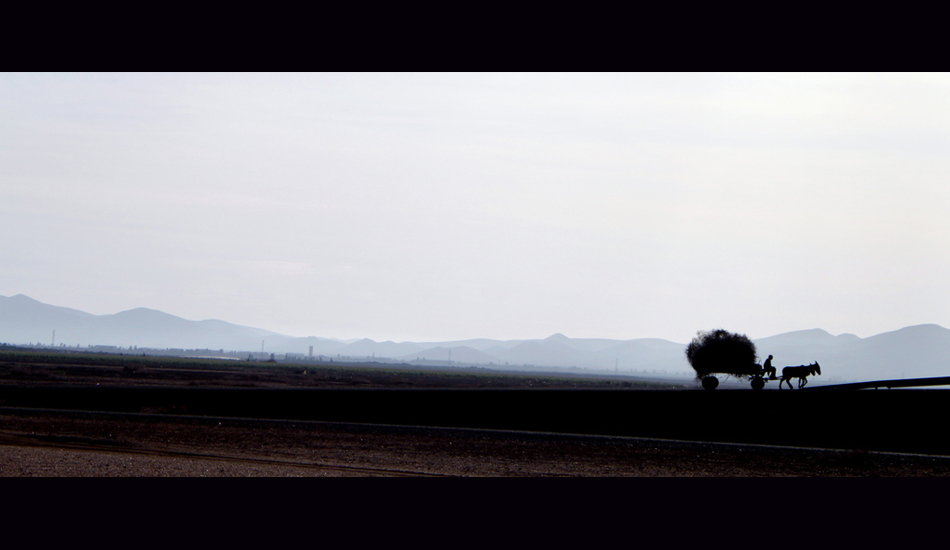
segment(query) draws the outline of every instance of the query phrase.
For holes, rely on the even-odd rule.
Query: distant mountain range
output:
[[[57,345],[77,346],[102,345],[155,348],[210,349],[229,351],[260,351],[262,340],[266,352],[307,354],[312,345],[314,355],[358,359],[372,358],[405,361],[450,362],[457,365],[471,365],[571,367],[622,372],[641,371],[686,374],[693,372],[684,358],[685,344],[659,339],[612,340],[608,339],[572,338],[559,334],[536,340],[510,340],[476,339],[441,342],[378,342],[368,339],[349,341],[315,337],[299,338],[216,320],[191,321],[152,309],[138,308],[110,315],[94,315],[77,310],[45,304],[23,295],[0,297],[0,342],[15,344],[39,343],[50,345],[55,329]],[[779,367],[820,362],[825,380],[836,379],[841,381],[936,376],[950,376],[950,330],[934,324],[925,324],[864,338],[851,334],[832,335],[821,329],[797,331],[755,340],[760,359],[774,354],[773,364]]]

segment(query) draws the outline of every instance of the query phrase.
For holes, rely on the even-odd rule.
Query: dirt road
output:
[[[614,437],[580,436],[499,431],[422,428],[303,422],[176,417],[172,415],[41,412],[0,408],[0,476],[536,476],[950,476],[950,457],[687,442]]]

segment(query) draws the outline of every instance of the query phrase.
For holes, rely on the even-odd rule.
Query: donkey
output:
[[[781,391],[783,383],[787,383],[790,389],[793,389],[790,381],[793,378],[799,378],[799,389],[802,389],[807,383],[806,377],[810,375],[821,375],[820,366],[818,362],[812,363],[814,364],[792,367],[784,367],[782,373],[782,379],[780,382],[779,388]]]

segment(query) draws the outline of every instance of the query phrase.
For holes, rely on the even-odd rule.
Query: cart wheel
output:
[[[702,385],[705,390],[713,390],[717,388],[719,384],[718,379],[714,376],[707,376],[702,379]]]
[[[753,390],[761,390],[764,388],[765,382],[761,377],[754,377],[751,382],[751,386]]]

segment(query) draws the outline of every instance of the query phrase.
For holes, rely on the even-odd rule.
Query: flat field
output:
[[[213,388],[249,388],[398,389],[402,388],[431,389],[510,389],[543,388],[576,389],[677,389],[691,387],[686,384],[619,376],[598,378],[564,375],[541,375],[513,374],[481,368],[426,368],[404,364],[371,363],[289,363],[215,360],[211,359],[87,353],[62,353],[0,347],[0,384],[41,386],[74,385],[190,387]]]

